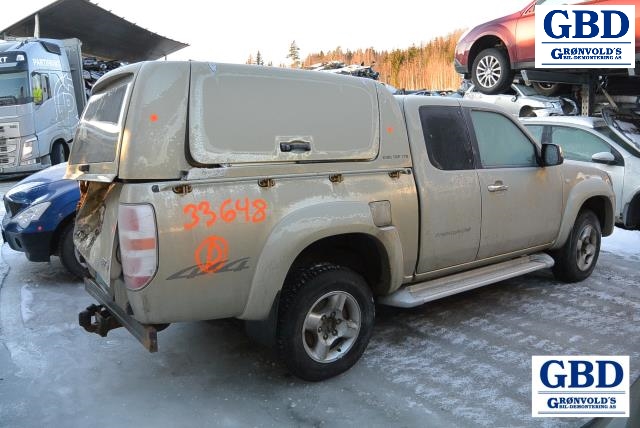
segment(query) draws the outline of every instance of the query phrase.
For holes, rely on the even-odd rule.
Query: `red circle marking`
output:
[[[156,122],[158,119],[158,115],[156,114],[151,114],[150,118],[151,122]]]
[[[205,238],[195,251],[195,261],[201,271],[207,273],[213,273],[218,271],[224,266],[224,262],[228,260],[228,244],[225,238],[214,236]]]

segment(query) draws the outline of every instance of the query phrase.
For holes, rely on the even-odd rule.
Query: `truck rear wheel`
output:
[[[553,270],[554,275],[559,279],[566,282],[574,282],[581,281],[590,276],[596,264],[599,253],[601,241],[601,229],[599,220],[593,212],[589,210],[584,210],[578,216],[566,243],[558,252],[554,254],[555,263]]]
[[[59,141],[54,143],[51,149],[50,159],[53,166],[66,161],[66,154],[65,143]]]
[[[337,375],[349,369],[358,361],[368,344],[372,331],[375,314],[375,309],[372,292],[362,276],[348,268],[330,264],[319,264],[299,271],[286,285],[280,301],[277,334],[277,346],[279,355],[291,373],[305,380],[312,381],[320,381]]]

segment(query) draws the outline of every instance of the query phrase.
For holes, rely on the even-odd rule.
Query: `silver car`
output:
[[[597,167],[607,172],[611,176],[616,198],[616,224],[627,229],[640,229],[640,115],[632,112],[621,112],[605,109],[603,113],[604,118],[579,116],[573,117],[554,117],[522,119],[523,123],[534,137],[542,143],[553,143],[562,146],[565,159],[569,162],[575,161]]]
[[[519,117],[538,117],[572,115],[576,115],[578,111],[576,103],[571,99],[564,97],[549,97],[540,95],[531,87],[521,84],[512,84],[510,90],[503,94],[491,95],[484,94],[476,90],[473,84],[464,92],[464,98],[491,103],[500,106],[512,114]]]

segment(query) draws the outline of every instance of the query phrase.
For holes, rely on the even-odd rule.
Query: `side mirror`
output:
[[[609,152],[601,152],[593,154],[591,159],[594,163],[598,163],[602,164],[613,165],[617,164],[616,160],[613,154]]]
[[[561,147],[555,144],[542,144],[542,156],[543,166],[552,166],[561,165],[564,160]]]

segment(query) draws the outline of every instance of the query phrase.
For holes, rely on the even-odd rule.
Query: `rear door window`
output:
[[[427,152],[431,163],[437,168],[443,170],[466,170],[474,168],[474,157],[472,148],[460,107],[446,106],[422,106],[419,110]]]

